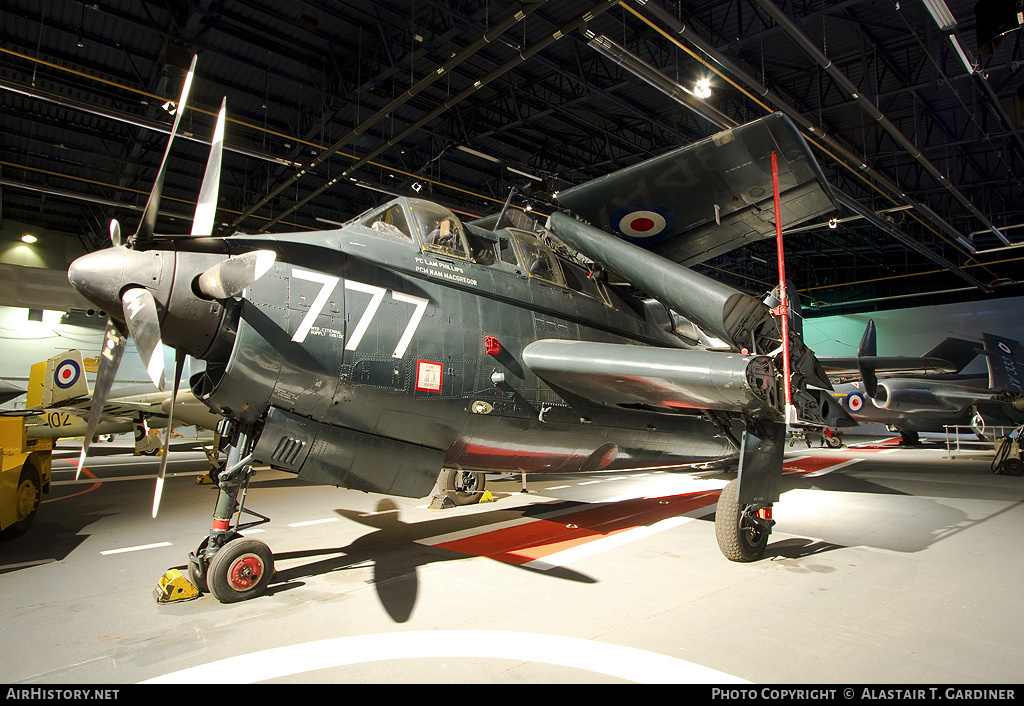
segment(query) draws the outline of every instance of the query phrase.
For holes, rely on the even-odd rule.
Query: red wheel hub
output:
[[[248,590],[258,583],[264,571],[264,566],[262,560],[254,554],[245,554],[233,562],[228,573],[228,582],[233,589],[239,591]]]

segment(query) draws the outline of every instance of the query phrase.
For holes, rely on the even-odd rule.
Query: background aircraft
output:
[[[122,243],[119,224],[111,223],[112,247],[81,257],[68,272],[77,291],[111,315],[97,376],[93,414],[98,414],[130,333],[155,383],[163,379],[161,342],[176,349],[172,396],[178,391],[185,355],[207,361],[206,370],[189,380],[194,395],[227,420],[228,463],[216,477],[220,492],[211,530],[189,560],[189,579],[225,603],[260,595],[273,575],[273,556],[267,545],[240,536],[240,513],[253,462],[266,463],[311,482],[416,498],[430,494],[442,469],[449,484],[468,478],[481,484],[485,471],[580,472],[682,464],[739,455],[739,478],[721,493],[715,531],[725,556],[743,562],[762,557],[771,527],[770,506],[778,498],[787,416],[819,425],[828,394],[806,388],[804,380],[828,390],[825,373],[795,330],[786,335],[785,312],[567,214],[552,213],[546,228],[506,208],[495,217],[464,223],[445,207],[421,199],[399,198],[361,214],[335,231],[211,238],[224,119],[222,106],[190,238],[165,238],[154,234],[162,177],[192,79],[189,72],[157,181],[138,231]],[[788,119],[776,114],[666,155],[563,195],[579,214],[606,203],[589,215],[593,222],[691,263],[717,250],[714,233],[759,237],[784,214],[796,222],[834,208],[827,185],[802,139]],[[611,188],[629,197],[613,205],[602,190],[618,180],[626,186]],[[161,467],[154,504],[155,514],[164,478]],[[670,209],[653,201],[671,194]],[[759,222],[755,236],[743,223]]]
[[[983,333],[981,343],[950,337],[919,357],[880,357],[876,355],[876,331],[872,320],[866,329],[856,358],[823,358],[822,362],[833,382],[859,382],[837,388],[836,395],[852,418],[860,424],[879,423],[900,433],[904,444],[917,444],[920,432],[943,432],[946,425],[971,426],[979,436],[985,433],[986,425],[1017,426],[1024,422],[1024,351],[1018,341]],[[962,372],[979,354],[985,357],[987,373],[966,374]]]
[[[88,428],[88,415],[94,402],[86,378],[87,366],[80,349],[72,349],[33,365],[30,371],[28,389],[23,391],[10,384],[11,391],[6,402],[21,394],[26,394],[25,409],[0,411],[0,415],[24,417],[27,436],[57,439],[133,432],[135,437],[135,453],[150,455],[160,452],[161,439],[148,430],[167,427],[170,393],[154,389],[147,384],[143,386],[135,385],[112,390],[104,402],[98,421],[92,429]],[[179,424],[214,430],[222,418],[213,414],[186,390],[179,394],[176,410]]]

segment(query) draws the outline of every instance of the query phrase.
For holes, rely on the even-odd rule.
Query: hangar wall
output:
[[[981,333],[990,333],[1010,338],[1024,343],[1024,297],[1017,297],[978,302],[919,307],[839,316],[804,319],[804,342],[820,356],[854,356],[869,320],[874,320],[877,334],[877,351],[879,355],[897,355],[916,356],[921,355],[947,337],[957,337],[980,341]],[[977,358],[965,372],[983,372],[985,368],[983,360]]]

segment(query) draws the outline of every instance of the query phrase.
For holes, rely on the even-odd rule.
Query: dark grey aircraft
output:
[[[945,425],[971,426],[979,436],[984,435],[986,425],[1018,426],[1024,422],[1024,349],[1016,340],[985,333],[981,343],[959,338],[947,338],[919,357],[876,356],[876,332],[874,322],[869,321],[855,358],[822,358],[822,362],[832,382],[858,381],[856,386],[842,386],[834,393],[855,421],[862,424],[879,423],[899,432],[905,445],[918,443],[920,432],[942,432]],[[987,373],[964,374],[963,370],[980,354],[985,357]]]
[[[188,381],[196,397],[226,419],[227,463],[217,477],[219,496],[210,532],[190,558],[189,579],[225,603],[260,595],[273,575],[273,554],[264,544],[238,535],[243,499],[255,463],[267,464],[309,482],[414,498],[428,496],[436,484],[457,496],[482,489],[484,472],[562,473],[679,465],[739,456],[739,476],[722,494],[715,525],[719,543],[727,558],[744,562],[762,557],[772,525],[771,506],[778,499],[789,399],[796,419],[819,426],[828,423],[830,395],[807,390],[806,383],[831,389],[822,369],[795,331],[783,337],[779,317],[762,302],[651,251],[689,263],[775,231],[774,190],[788,225],[835,208],[826,184],[800,135],[785,117],[776,114],[562,194],[562,203],[610,232],[558,212],[542,227],[515,209],[469,223],[431,201],[401,197],[366,212],[336,230],[213,238],[212,227],[223,117],[219,124],[190,239],[153,234],[163,166],[137,233],[122,245],[119,225],[111,223],[113,247],[77,259],[68,272],[73,286],[111,316],[94,395],[100,398],[112,378],[127,335],[135,339],[155,382],[163,379],[159,342],[176,349],[175,392],[186,355],[206,361],[206,370]],[[783,343],[788,343],[792,385],[784,384]],[[778,188],[773,190],[772,151],[778,153]]]

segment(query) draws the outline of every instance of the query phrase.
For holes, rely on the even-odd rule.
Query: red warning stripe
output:
[[[813,456],[809,457],[799,458],[784,462],[783,469],[783,475],[790,475],[803,476],[815,473],[821,474],[834,467],[846,465],[850,462],[858,460],[852,457],[819,457]]]
[[[511,564],[520,565],[580,545],[632,529],[645,526],[717,503],[719,490],[656,498],[636,498],[598,506],[562,515],[552,519],[543,519],[512,527],[497,530],[439,544],[435,546],[468,555],[485,557]]]

